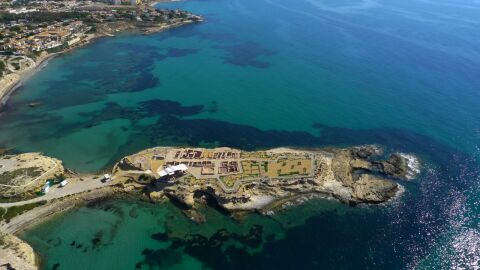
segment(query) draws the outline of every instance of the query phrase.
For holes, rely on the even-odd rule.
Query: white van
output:
[[[60,184],[60,187],[62,187],[66,186],[69,182],[67,180],[63,180]]]

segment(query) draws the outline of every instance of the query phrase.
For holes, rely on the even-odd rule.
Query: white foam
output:
[[[266,195],[252,195],[247,202],[240,204],[231,204],[229,208],[232,209],[242,210],[261,209],[271,203],[275,200],[275,197]]]
[[[273,210],[268,210],[270,211],[266,211],[264,214],[268,216],[272,216],[276,214],[275,213]]]
[[[420,172],[420,162],[418,158],[412,154],[400,153],[400,157],[401,156],[406,159],[407,159],[407,165],[409,169],[406,176],[408,180],[409,179],[412,179],[416,177]]]

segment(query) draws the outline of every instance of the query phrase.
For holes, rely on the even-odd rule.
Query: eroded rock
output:
[[[388,175],[404,179],[407,178],[408,172],[409,172],[408,161],[407,159],[399,154],[391,154],[387,160],[381,162],[383,170],[384,173]]]
[[[0,233],[0,265],[9,265],[13,269],[32,270],[37,269],[36,263],[36,259],[35,254],[31,246],[26,243],[17,237],[13,235],[1,232]]]
[[[394,196],[398,190],[398,184],[390,180],[383,179],[372,175],[364,174],[354,183],[353,189],[353,194],[356,199],[362,202],[373,203],[380,203],[386,201]]]

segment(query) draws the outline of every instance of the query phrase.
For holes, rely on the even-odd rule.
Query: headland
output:
[[[279,148],[262,151],[250,152],[229,148],[206,149],[202,148],[152,148],[124,158],[114,166],[112,173],[116,180],[124,183],[129,181],[148,186],[144,191],[151,198],[167,197],[175,199],[189,208],[195,208],[195,199],[200,196],[212,196],[226,211],[271,209],[278,201],[284,201],[302,194],[316,194],[327,197],[331,197],[348,204],[371,203],[382,203],[394,198],[401,187],[394,179],[406,181],[411,173],[407,157],[396,152],[381,160],[382,151],[374,146],[360,146],[341,149],[336,148],[309,150],[301,150],[286,148]]]
[[[197,222],[205,222],[205,218],[195,209],[211,199],[233,215],[251,210],[266,215],[271,215],[284,204],[302,197],[309,198],[316,196],[335,199],[349,205],[385,203],[397,197],[402,189],[401,183],[416,175],[418,169],[411,166],[418,163],[413,156],[400,153],[385,154],[378,146],[367,145],[347,148],[300,149],[280,148],[251,152],[226,147],[213,149],[156,147],[122,158],[109,173],[101,175],[81,175],[64,168],[59,160],[34,153],[15,155],[5,155],[0,158],[0,180],[2,186],[1,221],[2,240],[8,242],[1,251],[9,261],[3,262],[21,266],[12,258],[23,258],[23,264],[32,266],[33,250],[27,249],[28,245],[13,235],[56,214],[88,202],[114,196],[133,196],[153,202],[173,200],[183,209],[184,214]]]

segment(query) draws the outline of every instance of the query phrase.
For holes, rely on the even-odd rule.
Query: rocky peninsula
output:
[[[179,201],[188,208],[195,208],[196,199],[205,196],[212,196],[221,207],[229,211],[244,210],[259,210],[270,209],[278,203],[287,201],[300,195],[311,194],[338,199],[339,201],[350,204],[369,203],[382,203],[394,198],[401,188],[398,181],[407,180],[412,174],[414,169],[409,166],[409,157],[395,152],[384,159],[381,150],[373,145],[339,149],[300,150],[281,148],[255,152],[249,152],[228,148],[205,149],[201,148],[152,148],[122,159],[113,169],[115,180],[123,182],[132,181],[146,186],[145,190],[147,195],[154,200],[165,197]],[[183,164],[186,169],[180,169]]]
[[[284,148],[250,152],[229,148],[184,148],[156,147],[125,157],[115,164],[111,172],[104,175],[79,175],[63,167],[61,161],[35,153],[0,156],[0,179],[2,200],[0,204],[1,262],[22,269],[35,269],[35,254],[28,245],[13,235],[32,225],[61,212],[86,203],[112,196],[139,196],[144,200],[155,202],[170,200],[180,203],[186,215],[198,222],[205,222],[204,218],[196,212],[196,207],[211,199],[222,208],[233,214],[254,211],[269,215],[284,204],[299,198],[310,198],[314,195],[326,198],[333,198],[350,205],[384,203],[396,197],[402,189],[400,183],[414,177],[418,172],[418,161],[413,156],[400,153],[385,154],[381,148],[370,145],[356,147],[315,149],[303,150]],[[46,184],[51,187],[50,191],[44,189]]]

